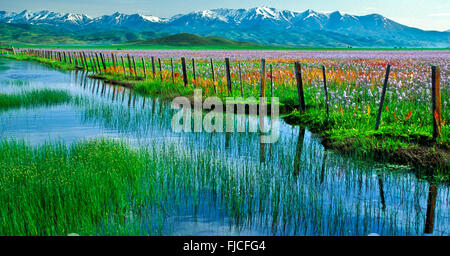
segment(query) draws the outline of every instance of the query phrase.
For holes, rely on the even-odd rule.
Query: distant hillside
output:
[[[221,37],[213,36],[206,36],[204,37],[192,34],[183,33],[172,35],[163,34],[151,31],[147,32],[125,31],[110,31],[95,33],[88,31],[73,32],[63,31],[48,27],[42,26],[23,24],[18,24],[0,23],[0,44],[18,44],[41,45],[100,45],[111,44],[113,45],[124,44],[128,46],[171,46],[175,47],[206,46],[245,47],[260,47],[261,45],[254,43],[233,41]]]
[[[0,23],[0,43],[7,44],[20,44],[24,43],[37,44],[78,44],[82,43],[82,42],[72,37],[70,34],[52,29],[44,27],[32,25],[24,24],[16,24]]]
[[[131,42],[128,45],[132,44],[141,46],[150,45],[176,46],[234,46],[238,47],[253,46],[262,46],[255,43],[241,42],[229,40],[225,38],[214,36],[210,36],[202,37],[197,35],[186,33],[181,33],[179,34],[171,35],[158,38],[150,40],[137,41]]]
[[[21,24],[0,23],[0,43],[7,44],[54,45],[83,45],[118,44],[134,40],[147,40],[167,35],[151,31],[147,32],[125,31],[109,31],[93,33],[92,31],[86,31],[72,32],[44,26]]]

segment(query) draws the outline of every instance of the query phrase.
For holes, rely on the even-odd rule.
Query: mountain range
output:
[[[86,34],[110,32],[139,34],[146,33],[153,36],[142,38],[147,39],[157,38],[154,35],[168,35],[182,33],[188,33],[203,36],[218,36],[237,41],[246,41],[261,44],[275,46],[310,47],[450,47],[450,32],[427,31],[402,25],[378,14],[362,15],[363,16],[345,14],[338,11],[327,13],[322,13],[309,10],[302,12],[297,12],[266,7],[258,7],[249,9],[218,9],[197,11],[186,14],[176,15],[170,18],[161,18],[149,15],[116,13],[93,18],[83,14],[59,13],[47,11],[32,12],[24,11],[19,13],[0,11],[0,22],[12,24],[23,24],[36,25],[48,29],[70,33]],[[117,43],[121,43],[127,39],[123,38]]]

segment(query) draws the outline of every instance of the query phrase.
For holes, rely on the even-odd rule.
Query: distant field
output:
[[[159,45],[136,45],[122,44],[100,45],[58,45],[54,44],[44,45],[16,44],[15,47],[18,48],[53,49],[94,49],[117,50],[125,49],[128,50],[200,50],[292,50],[315,51],[450,51],[450,48],[316,48],[284,47],[266,46],[258,45],[260,46],[248,45],[239,46],[233,45],[223,45],[181,46]]]
[[[52,29],[34,25],[0,23],[0,45],[13,45],[17,48],[42,48],[79,49],[125,49],[129,50],[133,49],[138,50],[203,50],[297,50],[320,51],[344,51],[367,50],[380,50],[384,51],[399,50],[411,51],[424,50],[450,50],[450,48],[380,48],[356,47],[352,48],[340,47],[296,47],[268,45],[246,41],[238,41],[216,36],[202,36],[186,33],[172,34],[153,32],[114,31],[96,32],[81,32],[77,33]]]

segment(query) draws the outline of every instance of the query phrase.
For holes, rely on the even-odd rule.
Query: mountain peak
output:
[[[152,15],[115,13],[94,18],[83,14],[57,13],[46,10],[32,13],[26,10],[19,13],[11,13],[0,10],[0,22],[41,25],[74,31],[89,31],[96,32],[100,31],[125,30],[132,32],[149,32],[170,34],[179,33],[192,33],[204,36],[209,35],[224,36],[228,35],[229,39],[244,41],[253,40],[253,42],[277,45],[308,45],[313,42],[320,41],[320,46],[338,45],[342,47],[351,46],[371,46],[374,42],[380,46],[393,45],[397,46],[412,45],[421,47],[425,45],[437,45],[441,47],[449,47],[448,32],[439,32],[435,35],[430,35],[425,31],[404,26],[378,14],[372,14],[360,16],[347,14],[337,11],[325,13],[308,9],[302,12],[278,9],[266,6],[261,6],[248,9],[232,9],[222,8],[207,10],[201,10],[173,16],[169,18],[160,18]]]

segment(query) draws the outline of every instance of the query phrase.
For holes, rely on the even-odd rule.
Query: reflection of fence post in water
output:
[[[156,101],[154,97],[152,100],[152,115],[154,115],[155,111],[155,105]]]
[[[103,96],[104,94],[105,89],[105,85],[103,82],[102,87],[101,95]]]
[[[260,133],[260,162],[263,163],[265,162],[265,146],[263,142],[263,135],[264,134]]]
[[[114,102],[116,93],[116,86],[113,86],[113,93],[112,98],[112,102]]]
[[[94,94],[95,88],[96,88],[96,84],[94,82],[92,87],[92,91],[91,92]],[[98,85],[97,88],[100,86]],[[98,83],[99,84],[99,83]]]
[[[132,106],[131,105],[132,94],[132,90],[129,90],[129,96],[128,103],[128,107]]]
[[[294,161],[294,175],[298,175],[299,174],[301,159],[302,150],[303,146],[304,137],[305,133],[305,129],[301,127],[299,127],[299,131],[297,143],[296,147],[296,151]]]
[[[378,178],[379,189],[381,201],[383,211],[386,208],[385,199],[383,186],[383,182],[382,179],[381,174],[377,174]]]
[[[325,167],[326,162],[328,153],[327,152],[324,148],[324,153],[322,161],[321,171],[320,178],[320,184],[323,184],[324,179]]]
[[[87,72],[84,78],[82,83],[81,84],[81,85],[84,89],[88,81],[88,74]]]
[[[100,86],[98,83],[96,92],[97,96],[99,94],[99,90]]]
[[[432,183],[431,183],[429,187],[429,190],[427,202],[427,208],[426,215],[425,228],[424,233],[427,234],[432,234],[434,229],[434,225],[435,211],[437,192],[437,188],[436,184]]]

